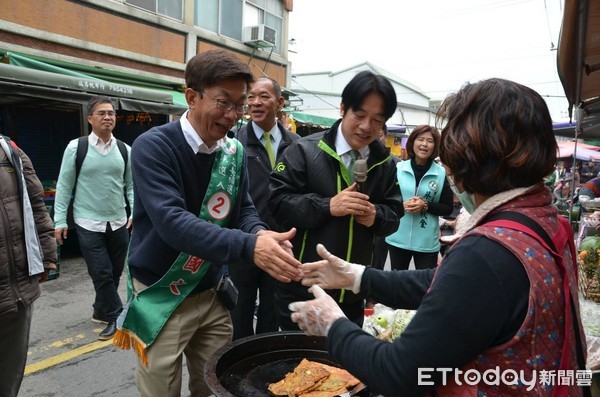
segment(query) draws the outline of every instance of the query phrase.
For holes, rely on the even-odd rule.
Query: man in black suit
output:
[[[247,99],[251,121],[238,132],[236,137],[244,146],[248,159],[248,170],[250,181],[250,194],[260,217],[272,230],[279,231],[283,230],[274,219],[268,204],[269,190],[269,175],[275,165],[276,160],[291,143],[300,137],[287,130],[277,119],[277,113],[283,107],[284,101],[279,83],[269,78],[263,77],[257,79],[251,86]],[[233,340],[255,334],[253,319],[258,290],[258,304],[256,328],[256,334],[278,331],[279,327],[273,307],[274,281],[267,273],[251,263],[246,266],[233,266],[229,268],[230,275],[239,291],[238,303],[231,313],[233,325]]]

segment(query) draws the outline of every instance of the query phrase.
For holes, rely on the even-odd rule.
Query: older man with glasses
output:
[[[73,214],[79,245],[95,289],[95,296],[93,307],[92,321],[105,324],[105,329],[99,333],[98,339],[111,340],[116,330],[116,320],[122,309],[122,302],[118,293],[118,286],[124,266],[129,240],[129,230],[132,221],[127,217],[124,187],[130,207],[133,208],[133,187],[130,163],[127,159],[131,148],[114,137],[113,133],[116,123],[116,114],[110,98],[103,96],[95,96],[89,100],[87,120],[93,129],[87,138],[71,140],[64,153],[57,185],[55,203],[55,237],[61,246],[68,237],[69,227],[67,220],[68,207],[73,196]],[[85,153],[80,164],[76,158],[82,155],[81,148]]]
[[[121,317],[114,344],[123,348],[133,347],[139,357],[136,380],[141,396],[181,396],[182,364],[184,354],[190,375],[189,388],[192,396],[208,396],[212,394],[204,380],[204,366],[210,356],[232,339],[232,324],[227,302],[219,292],[225,266],[233,267],[250,261],[279,281],[301,280],[300,263],[292,255],[289,241],[294,235],[294,229],[284,233],[268,231],[268,227],[259,217],[248,192],[247,158],[241,143],[226,136],[245,111],[248,86],[254,79],[249,67],[228,51],[207,51],[196,55],[187,63],[185,74],[187,87],[185,95],[189,108],[178,121],[154,128],[138,137],[133,145],[132,163],[135,180],[134,192],[137,204],[133,214],[135,224],[128,259],[132,299]]]

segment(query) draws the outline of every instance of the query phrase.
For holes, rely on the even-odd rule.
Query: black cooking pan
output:
[[[269,397],[268,385],[282,379],[298,365],[303,358],[335,366],[339,366],[327,352],[325,338],[308,336],[302,332],[287,332],[261,334],[241,339],[226,345],[215,353],[207,363],[205,367],[205,379],[209,387],[216,397]],[[368,396],[368,390],[363,390],[355,396]]]

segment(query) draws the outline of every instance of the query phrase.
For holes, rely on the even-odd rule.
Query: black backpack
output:
[[[79,136],[75,162],[75,178],[72,196],[67,213],[68,224],[70,225],[74,224],[72,213],[73,200],[74,200],[77,181],[83,162],[87,154],[89,145],[88,136]],[[117,146],[124,160],[123,180],[124,182],[128,163],[128,152],[125,143],[120,140],[115,138],[117,143]],[[126,194],[126,188],[124,185],[124,192],[126,204],[126,211],[128,219],[131,214],[131,209]]]
[[[88,136],[81,136],[78,140],[78,144],[75,163],[75,180],[73,192],[74,194],[77,181],[78,177],[84,160],[87,154],[89,144],[88,140]],[[127,150],[125,144],[120,140],[116,138],[117,145],[120,152],[123,158],[124,162],[123,180],[125,180],[126,170],[127,170],[128,156]]]

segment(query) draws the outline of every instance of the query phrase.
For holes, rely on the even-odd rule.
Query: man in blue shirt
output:
[[[88,137],[88,148],[78,176],[76,169],[76,161],[79,139],[72,140],[65,150],[57,183],[55,203],[55,236],[60,246],[68,236],[67,211],[73,194],[73,214],[79,245],[95,289],[95,296],[93,307],[92,321],[107,324],[105,329],[97,336],[101,340],[110,340],[116,332],[116,320],[122,309],[122,304],[118,291],[119,282],[124,266],[129,240],[129,230],[132,220],[127,218],[124,186],[129,204],[133,208],[133,187],[130,162],[126,162],[112,133],[116,124],[116,113],[110,98],[103,96],[95,96],[89,100],[87,120],[93,129]],[[125,144],[128,153],[131,148]]]

